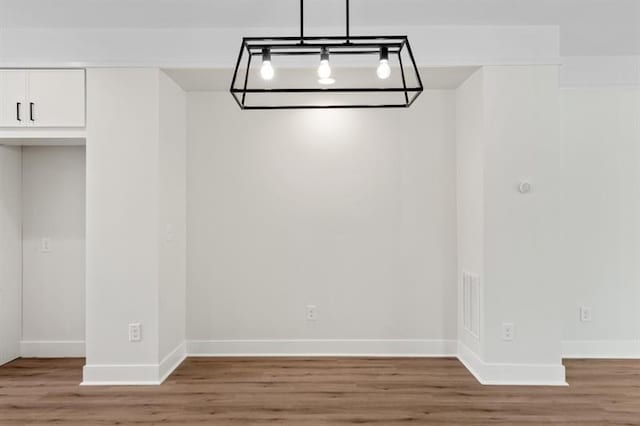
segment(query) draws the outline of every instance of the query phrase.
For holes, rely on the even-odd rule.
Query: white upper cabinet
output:
[[[29,117],[33,125],[40,127],[81,127],[85,125],[85,75],[84,70],[33,70],[28,72],[29,100]]]
[[[26,114],[27,102],[27,72],[19,70],[0,70],[0,127],[20,127],[26,125],[28,118]]]
[[[0,127],[85,127],[85,70],[0,70]]]

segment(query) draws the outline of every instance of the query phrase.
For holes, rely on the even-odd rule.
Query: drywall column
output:
[[[87,73],[87,209],[86,260],[87,264],[86,337],[87,364],[84,369],[84,384],[150,384],[159,383],[170,369],[161,366],[163,360],[160,350],[160,320],[161,242],[164,236],[159,233],[161,227],[161,190],[160,137],[160,71],[156,69],[90,69]],[[139,341],[129,341],[129,324],[141,324],[141,337]],[[172,281],[177,286],[184,286],[184,280],[177,278]],[[181,230],[184,223],[175,223],[175,229]]]
[[[487,137],[485,148],[485,217],[484,362],[500,366],[494,371],[506,375],[493,380],[551,383],[564,383],[564,369],[561,363],[561,332],[560,319],[561,299],[557,292],[564,282],[563,259],[565,238],[563,222],[564,199],[561,165],[563,151],[560,136],[558,98],[558,68],[554,66],[531,66],[527,67],[489,67],[485,68],[485,113]],[[514,324],[514,341],[505,341],[503,330],[504,324]],[[520,193],[518,185],[527,182],[531,184],[530,192]]]
[[[164,377],[174,369],[184,358],[186,351],[185,346],[186,324],[186,95],[182,89],[162,71],[159,76],[160,109],[159,160],[159,233],[162,237],[159,248],[160,265],[159,280],[159,336],[160,378]]]
[[[10,361],[20,356],[21,314],[22,263],[21,208],[21,147],[9,147],[0,145],[0,365]]]
[[[480,331],[483,320],[481,309],[480,279],[484,271],[484,143],[485,139],[484,122],[484,78],[483,69],[479,69],[459,87],[456,93],[456,112],[457,130],[456,134],[457,174],[457,212],[458,284],[458,334],[462,349],[472,351],[478,357],[481,353]]]
[[[465,270],[479,277],[477,307],[479,312],[477,345],[467,335],[462,322],[460,355],[462,359],[482,383],[507,384],[564,384],[564,369],[561,363],[560,299],[556,289],[563,283],[564,273],[562,262],[564,238],[561,164],[563,152],[559,132],[557,66],[525,66],[503,67],[493,66],[484,68],[469,81],[473,87],[461,87],[458,100],[472,100],[474,104],[458,123],[460,132],[458,142],[459,151],[470,145],[477,151],[470,153],[459,152],[459,159],[466,155],[473,156],[469,161],[459,164],[459,176],[465,176],[465,169],[471,175],[482,178],[482,185],[472,186],[469,176],[462,182],[458,196],[462,230],[460,276]],[[470,121],[479,131],[471,137],[463,128]],[[470,205],[482,218],[481,226],[473,213],[465,210]],[[530,191],[518,187],[525,182],[531,185]],[[481,145],[482,156],[477,152]]]

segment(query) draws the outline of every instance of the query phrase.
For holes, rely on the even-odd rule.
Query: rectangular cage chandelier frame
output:
[[[350,0],[346,0],[346,36],[304,36],[304,0],[300,0],[300,37],[243,37],[231,83],[230,92],[241,109],[246,110],[311,109],[368,108],[409,108],[423,91],[423,84],[407,35],[385,36],[351,36],[350,31]],[[263,68],[266,64],[270,68],[271,57],[303,57],[316,56],[328,64],[329,55],[342,56],[380,55],[381,63],[391,58],[397,59],[401,84],[372,87],[332,87],[328,86],[316,87],[252,87],[250,75],[256,62],[256,58],[262,58]],[[304,103],[286,98],[301,95],[317,96],[364,95],[373,97],[374,101],[341,103],[330,101],[320,103]],[[252,103],[253,97],[264,95],[270,96],[269,103]],[[407,83],[409,72],[413,76],[414,84]],[[389,101],[389,95],[396,95],[393,101]],[[262,78],[269,77],[268,71]],[[375,96],[381,97],[376,101]],[[403,55],[407,56],[403,62]]]

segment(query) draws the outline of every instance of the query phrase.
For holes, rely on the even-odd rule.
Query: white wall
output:
[[[456,103],[457,203],[457,254],[458,276],[458,339],[477,355],[481,354],[480,336],[470,328],[464,327],[463,272],[477,276],[477,298],[472,308],[468,308],[467,316],[482,322],[482,314],[479,309],[482,305],[480,288],[484,274],[484,154],[485,135],[484,71],[480,68],[456,90]],[[476,324],[477,330],[482,328],[481,324]],[[472,302],[470,294],[468,301]]]
[[[565,208],[561,169],[562,147],[560,136],[558,101],[558,71],[556,66],[534,66],[530,67],[485,67],[487,103],[487,126],[488,134],[485,155],[485,302],[484,311],[486,335],[485,357],[488,362],[514,362],[559,365],[561,331],[558,326],[560,310],[557,288],[562,285],[564,265],[560,258],[564,252],[564,224],[558,212]],[[513,322],[516,326],[517,337],[514,342],[503,342],[500,329],[504,322]],[[517,189],[521,180],[531,181],[533,188],[530,194],[520,194]]]
[[[185,342],[186,300],[186,96],[180,87],[161,71],[159,78],[159,127],[159,228],[160,241],[159,252],[159,331],[160,359],[164,358]]]
[[[640,357],[640,209],[640,89],[636,87],[567,88],[561,91],[562,123],[565,146],[565,163],[568,203],[567,217],[568,237],[571,244],[565,259],[571,274],[561,294],[564,304],[562,317],[565,356],[585,356]],[[592,307],[592,322],[581,322],[579,315],[580,306]]]
[[[562,65],[560,69],[560,86],[564,88],[577,88],[598,87],[602,89],[621,87],[636,87],[640,86],[640,55],[630,55],[626,56],[571,56],[562,58]]]
[[[458,100],[467,104],[458,106],[459,187],[458,202],[460,223],[459,246],[459,276],[466,269],[480,276],[480,317],[479,340],[474,342],[463,330],[459,355],[481,382],[503,384],[564,384],[564,369],[561,364],[560,302],[557,291],[564,283],[564,264],[561,260],[565,247],[563,215],[557,213],[565,207],[561,170],[562,146],[560,137],[557,82],[558,72],[556,66],[516,66],[508,67],[488,66],[477,72],[459,89]],[[532,184],[532,192],[523,194],[518,191],[518,184],[524,180]],[[510,323],[515,331],[511,340],[503,338],[503,326]],[[483,179],[480,184],[473,179]]]
[[[184,356],[185,225],[185,100],[182,91],[158,69],[87,69],[87,291],[87,363],[84,368],[84,384],[158,384],[181,362]],[[129,324],[141,324],[141,341],[129,341]]]
[[[86,221],[86,352],[85,381],[117,380],[131,372],[133,380],[157,380],[153,367],[141,370],[134,366],[158,366],[158,282],[159,268],[158,245],[158,135],[158,95],[158,69],[87,69],[87,134],[86,157],[87,166],[86,195],[87,200]],[[137,322],[142,324],[142,342],[128,342],[128,324]],[[100,368],[106,365],[112,369]]]
[[[22,255],[21,220],[21,152],[20,147],[9,147],[0,145],[0,365],[16,358],[20,355],[21,307]]]
[[[22,353],[24,357],[41,354],[60,355],[65,352],[55,352],[66,347],[68,355],[84,356],[83,344],[85,337],[85,147],[42,146],[38,147],[24,147],[22,156],[23,220],[23,294]],[[44,252],[41,248],[43,238],[50,239],[50,252]],[[73,353],[72,347],[79,351]]]
[[[203,342],[191,345],[191,352],[239,352],[430,353],[455,352],[456,329],[455,183],[454,95],[448,91],[427,91],[411,110],[360,110],[326,111],[241,112],[228,93],[188,93],[188,277],[187,338]],[[318,321],[306,321],[306,305],[317,305]]]

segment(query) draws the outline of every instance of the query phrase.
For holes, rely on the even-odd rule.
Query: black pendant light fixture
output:
[[[243,38],[232,80],[230,91],[240,108],[249,110],[256,109],[360,108],[399,108],[411,106],[423,90],[421,78],[407,36],[354,36],[350,34],[349,0],[346,0],[346,36],[304,36],[304,0],[300,0],[300,37],[247,37]]]

